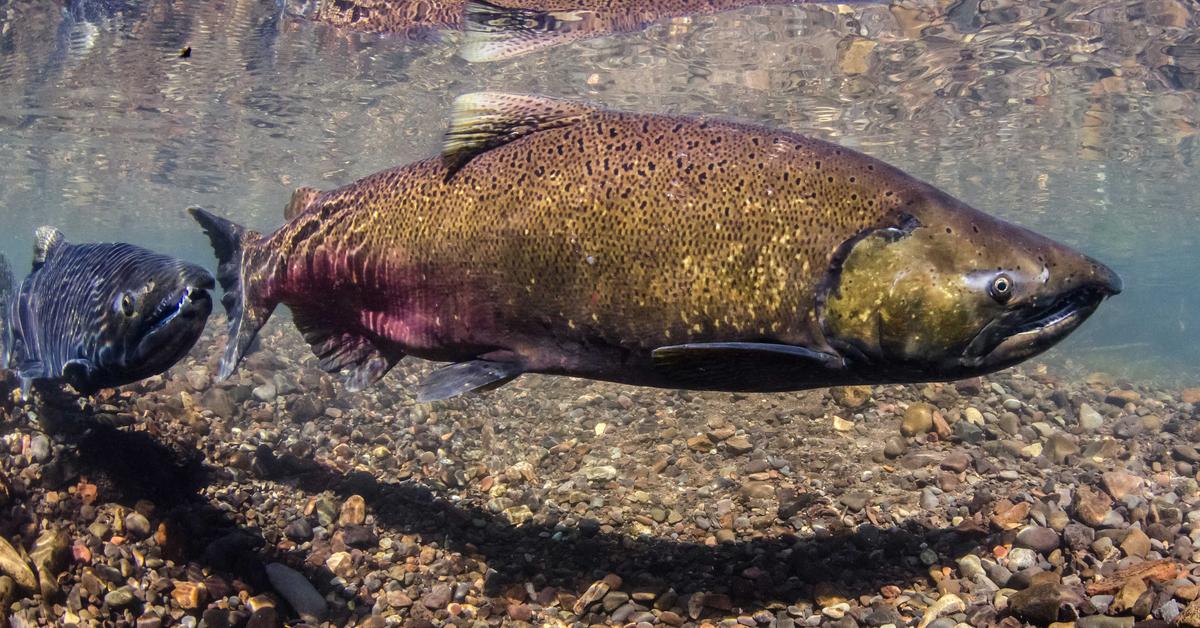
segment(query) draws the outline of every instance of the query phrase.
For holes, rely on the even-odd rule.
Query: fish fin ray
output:
[[[468,392],[494,389],[507,383],[522,374],[524,370],[519,364],[512,362],[501,362],[477,359],[458,363],[435,370],[420,383],[416,400],[421,403],[448,399]]]
[[[464,9],[464,41],[459,51],[461,57],[470,62],[489,62],[507,59],[582,38],[597,28],[586,18],[591,12],[585,9],[552,11],[504,7],[481,0],[468,0]]]
[[[324,317],[319,310],[292,307],[293,322],[309,344],[318,360],[318,367],[329,373],[346,372],[343,382],[348,391],[357,392],[373,384],[386,375],[405,355],[402,351],[373,340],[362,333],[338,328]]]
[[[59,247],[66,243],[65,238],[60,230],[52,226],[42,226],[35,231],[33,257],[33,269],[36,270],[45,264]]]
[[[651,357],[656,368],[681,383],[732,390],[753,388],[757,374],[772,369],[808,369],[837,370],[845,365],[839,356],[799,346],[773,343],[743,342],[720,342],[716,343],[696,343],[661,347],[652,351]]]
[[[251,347],[258,332],[267,321],[276,304],[265,302],[259,292],[267,269],[260,266],[251,267],[246,264],[246,250],[261,241],[261,236],[256,232],[247,230],[241,226],[198,207],[192,207],[187,210],[206,232],[219,262],[217,279],[224,291],[222,302],[228,316],[228,334],[225,352],[220,362],[218,379],[223,380],[228,378]]]
[[[289,221],[305,211],[318,196],[322,193],[319,189],[307,186],[296,189],[290,199],[284,211],[284,218]]]
[[[590,113],[597,111],[595,106],[577,101],[497,92],[477,92],[461,95],[454,101],[450,124],[444,139],[441,156],[447,170],[446,179],[450,178],[473,158],[482,153],[537,132],[574,124]]]

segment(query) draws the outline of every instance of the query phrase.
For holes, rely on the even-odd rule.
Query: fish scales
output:
[[[17,370],[25,381],[66,379],[82,392],[128,383],[163,371],[180,358],[198,338],[212,305],[206,290],[214,284],[211,276],[199,267],[125,243],[71,244],[56,230],[46,227],[39,229],[33,270],[6,301],[8,325],[5,342],[7,367]]]
[[[826,267],[832,249],[904,203],[909,186],[889,166],[823,142],[788,133],[718,121],[597,111],[574,125],[536,133],[482,154],[450,179],[439,158],[376,174],[318,197],[300,220],[277,231],[266,247],[279,250],[287,268],[277,296],[284,301],[346,286],[356,296],[363,286],[376,308],[408,333],[404,341],[443,348],[450,342],[489,346],[521,330],[537,333],[560,324],[599,341],[632,349],[706,340],[728,328],[745,335],[791,342],[812,339],[807,320],[783,325],[784,313],[808,311],[814,297],[814,269]],[[372,278],[366,284],[350,280],[354,275]]]
[[[348,371],[347,388],[357,390],[377,380],[406,355],[457,363],[436,371],[422,384],[417,399],[432,400],[499,385],[527,372],[571,375],[644,385],[719,390],[773,391],[837,384],[946,380],[994,371],[1040,353],[1072,331],[1122,285],[1111,268],[1042,236],[989,216],[875,159],[833,144],[784,131],[714,119],[611,111],[580,103],[520,95],[485,93],[460,96],[441,156],[377,173],[327,193],[301,187],[286,206],[286,224],[265,237],[196,207],[192,209],[217,251],[231,328],[220,375],[228,377],[276,305],[286,304],[325,371]]]

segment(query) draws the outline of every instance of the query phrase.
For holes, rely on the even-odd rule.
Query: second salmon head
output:
[[[996,371],[1037,355],[1066,337],[1094,312],[1103,299],[1121,292],[1122,282],[1116,273],[1101,263],[1058,242],[976,210],[929,186],[891,219],[890,226],[865,232],[839,247],[827,279],[819,316],[827,341],[850,361],[886,380],[905,381],[964,378]]]

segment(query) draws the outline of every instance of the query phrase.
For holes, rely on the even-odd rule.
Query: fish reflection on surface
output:
[[[794,0],[613,0],[588,3],[569,0],[514,0],[495,2],[474,0],[287,0],[285,10],[291,14],[351,31],[375,33],[407,33],[427,29],[463,29],[467,35],[460,54],[468,60],[479,62],[501,60],[557,45],[614,34],[638,31],[664,19],[705,15],[754,6],[821,4],[817,2]]]

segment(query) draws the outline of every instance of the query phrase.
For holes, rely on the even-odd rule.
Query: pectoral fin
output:
[[[421,403],[447,399],[475,390],[486,390],[498,387],[514,379],[524,371],[517,363],[485,360],[481,359],[458,363],[436,370],[419,385],[417,401]]]
[[[680,385],[704,389],[725,390],[784,390],[798,388],[798,373],[811,374],[815,371],[834,371],[844,368],[843,360],[835,355],[793,345],[743,342],[699,343],[659,347],[652,352],[652,359],[656,368]]]

